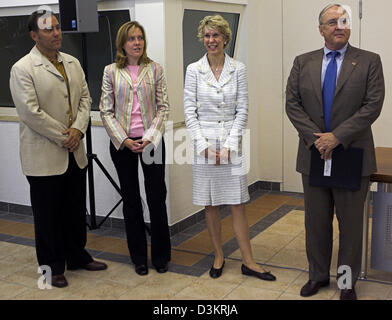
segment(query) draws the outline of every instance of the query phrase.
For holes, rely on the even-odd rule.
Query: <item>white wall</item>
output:
[[[147,52],[150,58],[155,61],[165,66],[165,50],[162,49],[165,48],[165,31],[164,8],[164,4],[163,0],[135,0],[135,20],[142,24],[145,29],[147,37]]]

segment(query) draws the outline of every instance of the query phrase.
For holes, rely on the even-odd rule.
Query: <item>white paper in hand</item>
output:
[[[332,160],[333,159],[327,159],[329,160],[325,160],[324,167],[324,176],[328,176],[329,177],[331,176]]]

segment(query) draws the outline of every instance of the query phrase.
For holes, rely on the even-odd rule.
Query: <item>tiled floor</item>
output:
[[[258,191],[254,199],[246,207],[254,256],[257,262],[277,276],[277,282],[268,282],[244,276],[240,273],[241,257],[232,229],[232,219],[227,207],[222,209],[222,234],[226,263],[222,277],[212,280],[207,274],[213,260],[212,249],[204,222],[200,222],[180,233],[172,237],[172,259],[168,273],[158,274],[153,268],[145,277],[137,276],[130,262],[124,232],[120,230],[100,229],[89,233],[87,248],[96,259],[105,261],[109,266],[108,270],[99,272],[90,272],[82,270],[65,272],[70,286],[60,289],[40,290],[37,285],[39,276],[34,247],[34,231],[31,216],[0,213],[0,299],[27,300],[45,299],[94,300],[98,299],[133,300],[277,300],[305,300],[299,294],[300,288],[308,279],[307,263],[305,247],[303,200],[301,195],[276,192]],[[358,281],[356,288],[359,299],[374,300],[392,300],[392,273],[374,270],[369,268],[368,279]],[[307,299],[339,299],[339,292],[335,278],[331,276],[331,286],[322,290],[315,296]],[[338,231],[336,219],[334,225],[334,247],[331,274],[336,275],[336,259],[338,244]]]

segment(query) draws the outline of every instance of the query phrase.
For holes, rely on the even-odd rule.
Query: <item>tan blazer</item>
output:
[[[68,128],[68,116],[69,110],[68,93],[65,81],[53,64],[34,47],[28,54],[15,63],[11,70],[10,85],[12,97],[20,120],[20,154],[23,174],[34,176],[43,176],[58,175],[64,173],[68,166],[68,150],[62,146],[63,141],[67,138],[61,133]],[[83,71],[77,59],[65,53],[59,53],[59,57],[63,62],[69,82],[70,88],[73,119],[72,128],[78,129],[84,134],[87,128],[89,119],[91,100]],[[78,149],[74,151],[75,160],[80,168],[84,168],[88,164],[84,145],[81,141]]]
[[[331,130],[345,148],[350,147],[364,148],[364,154],[362,176],[369,176],[376,171],[376,165],[373,136],[371,126],[380,114],[385,94],[385,87],[381,61],[379,55],[353,47],[348,45],[336,87],[331,116]],[[310,149],[317,137],[312,133],[325,132],[323,113],[322,91],[321,84],[321,72],[324,49],[322,49],[296,57],[287,83],[286,94],[286,111],[289,118],[299,133],[299,143],[297,159],[297,171],[304,174],[309,174],[311,153]]]

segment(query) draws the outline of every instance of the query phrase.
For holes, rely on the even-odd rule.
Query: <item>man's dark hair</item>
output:
[[[34,11],[29,17],[27,23],[28,28],[29,32],[32,31],[33,31],[37,32],[39,28],[38,25],[38,19],[44,15],[47,14],[53,15],[55,14],[51,11],[47,10],[37,10],[39,11]]]

